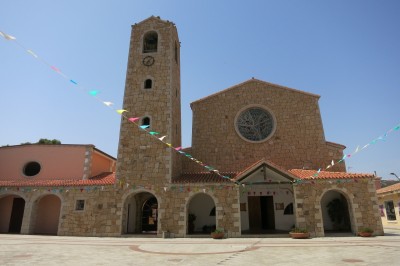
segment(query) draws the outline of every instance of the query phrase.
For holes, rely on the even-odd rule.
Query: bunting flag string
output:
[[[34,52],[30,49],[28,49],[20,43],[19,43],[15,37],[0,31],[0,36],[8,41],[12,41],[29,54],[34,58],[38,60],[47,66],[55,72],[74,85],[84,91],[87,91],[88,94],[103,104],[117,112],[121,116],[147,133],[152,137],[163,143],[172,149],[180,154],[189,158],[196,163],[210,171],[214,172],[217,175],[222,178],[227,179],[235,183],[237,183],[232,180],[227,176],[222,175],[219,171],[210,166],[209,166],[198,160],[189,154],[182,151],[182,147],[175,147],[170,143],[163,141],[168,136],[163,136],[159,138],[155,136],[161,133],[146,130],[150,125],[141,125],[137,123],[140,119],[140,117],[129,117],[124,114],[130,111],[123,109],[113,109],[113,103],[109,101],[105,101],[99,97],[100,91],[96,90],[92,90],[88,91],[75,80],[69,77],[65,74],[57,67],[49,63]]]
[[[380,141],[386,141],[387,136],[392,133],[392,132],[397,131],[400,129],[400,124],[398,124],[384,133],[384,134],[374,139],[366,144],[360,149],[360,145],[358,145],[353,153],[346,154],[339,160],[335,163],[333,159],[331,162],[332,163],[325,167],[325,170],[327,170],[335,165],[343,162],[348,158],[350,158],[368,147],[377,143]],[[312,175],[307,178],[314,178],[318,176],[322,168],[319,168],[317,172]],[[294,182],[297,183],[302,182],[301,180],[298,180]]]
[[[99,97],[100,91],[98,90],[91,90],[87,92],[89,95],[99,101],[103,104],[115,111],[123,117],[147,133],[152,137],[160,141],[173,150],[186,157],[208,170],[208,171],[213,172],[222,178],[231,180],[233,182],[229,177],[221,174],[218,170],[213,167],[207,165],[202,162],[186,152],[182,151],[182,147],[174,147],[169,143],[163,140],[168,136],[157,137],[158,132],[145,130],[150,126],[145,125],[141,125],[137,123],[140,119],[140,117],[129,117],[124,113],[129,113],[129,111],[124,109],[113,109],[113,103],[109,101],[105,101]],[[84,91],[88,91],[79,84],[76,80],[72,79],[65,74],[56,66],[52,65],[42,58],[38,56],[35,52],[25,47],[17,41],[16,37],[15,37],[4,32],[0,31],[0,36],[4,38],[7,41],[13,42],[33,57],[41,62],[74,85]],[[336,162],[332,161],[329,165],[324,168],[320,168],[309,178],[314,178],[318,176],[322,169],[326,170],[332,167],[336,164],[342,163],[348,158],[352,157],[366,148],[379,142],[385,142],[389,134],[400,129],[400,123],[394,127],[390,129],[382,135],[366,144],[360,148],[358,145],[356,149],[353,153],[343,155],[345,156]],[[302,182],[301,180],[297,180],[296,183]]]

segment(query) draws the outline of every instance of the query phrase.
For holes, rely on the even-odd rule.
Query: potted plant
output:
[[[189,213],[188,218],[188,232],[189,234],[194,233],[195,226],[194,221],[196,220],[197,216],[195,214],[191,213]]]
[[[223,229],[215,229],[212,233],[211,231],[211,235],[213,239],[223,239],[224,237],[224,233]]]
[[[358,233],[359,236],[364,237],[371,237],[373,233],[373,229],[366,227],[362,228],[361,228]]]
[[[309,233],[307,229],[305,229],[294,227],[289,233],[290,236],[294,239],[305,239],[309,238]]]

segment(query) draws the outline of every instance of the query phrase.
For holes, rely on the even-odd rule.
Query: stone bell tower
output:
[[[138,185],[153,185],[160,186],[169,182],[174,177],[180,174],[181,168],[180,155],[165,143],[169,143],[174,147],[181,147],[181,118],[180,95],[180,44],[176,27],[172,22],[162,20],[158,17],[153,16],[132,26],[123,108],[128,111],[123,114],[128,118],[141,117],[135,123],[144,126],[148,125],[147,131],[159,132],[155,136],[147,133],[123,117],[121,121],[117,167],[117,179]]]

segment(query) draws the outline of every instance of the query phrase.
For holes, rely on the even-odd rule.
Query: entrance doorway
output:
[[[157,233],[157,228],[158,208],[157,199],[154,197],[152,197],[145,201],[143,205],[142,210],[142,232],[145,233]]]
[[[0,199],[0,233],[20,233],[22,224],[25,206],[25,200],[18,196],[10,195]]]
[[[123,228],[122,233],[127,234],[156,234],[158,230],[158,202],[156,197],[152,194],[148,192],[140,192],[142,193],[134,194],[130,195],[125,201],[124,205]]]
[[[35,221],[33,233],[36,234],[53,235],[57,235],[58,231],[60,211],[61,209],[61,201],[59,197],[55,195],[46,195],[41,198],[36,202],[34,211],[32,215],[36,216]]]
[[[13,203],[10,221],[8,233],[20,233],[21,229],[25,205],[25,200],[21,198],[15,198],[13,199]]]
[[[248,196],[249,228],[250,233],[267,233],[275,230],[275,219],[273,197],[271,196]]]
[[[321,207],[323,219],[323,225],[325,234],[330,233],[348,233],[352,232],[351,220],[348,201],[345,196],[345,195],[338,191],[332,190],[325,193],[321,199]]]
[[[209,234],[216,229],[216,208],[215,203],[213,199],[210,195],[203,193],[198,193],[191,198],[188,204],[187,213],[187,234]]]

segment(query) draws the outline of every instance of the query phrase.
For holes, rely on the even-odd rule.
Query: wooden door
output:
[[[258,196],[252,196],[248,197],[248,202],[249,222],[249,227],[250,231],[260,231],[262,227],[261,213],[260,211],[261,207],[260,202],[260,197]]]

